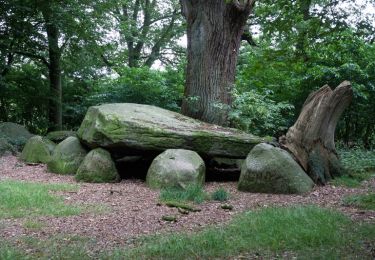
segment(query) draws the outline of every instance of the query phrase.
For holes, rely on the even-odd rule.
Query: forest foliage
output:
[[[48,113],[51,103],[56,97],[50,86],[51,46],[52,39],[47,32],[47,26],[53,25],[58,33],[58,61],[61,74],[63,127],[67,129],[77,129],[88,107],[97,104],[116,102],[129,102],[151,104],[179,112],[183,97],[186,58],[183,40],[185,26],[178,1],[136,0],[73,0],[52,2],[44,0],[33,1],[14,0],[4,2],[0,7],[0,121],[10,121],[23,124],[36,133],[46,133],[51,125]],[[339,123],[337,137],[347,144],[355,143],[369,148],[375,145],[375,11],[366,13],[363,4],[371,6],[371,2],[342,0],[336,1],[315,0],[277,1],[258,1],[248,23],[254,44],[250,45],[244,41],[239,55],[233,105],[230,112],[232,126],[260,135],[280,136],[293,124],[308,94],[326,84],[335,87],[343,80],[351,80],[354,91],[354,100]],[[42,5],[50,11],[49,19],[43,16]]]

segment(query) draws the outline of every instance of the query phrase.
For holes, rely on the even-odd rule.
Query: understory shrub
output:
[[[368,193],[370,194],[365,194],[349,196],[344,198],[343,203],[344,201],[344,205],[357,207],[358,208],[368,210],[375,210],[375,193]]]
[[[338,185],[351,187],[355,187],[360,186],[361,182],[369,179],[375,177],[375,152],[372,150],[367,150],[360,148],[350,148],[350,149],[339,146],[337,150],[342,164],[345,169],[345,175],[334,179],[332,182],[334,185]]]

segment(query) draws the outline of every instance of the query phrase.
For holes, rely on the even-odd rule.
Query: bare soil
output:
[[[158,205],[159,192],[148,188],[142,180],[123,180],[119,183],[113,184],[94,184],[80,183],[78,191],[74,192],[59,192],[64,198],[66,202],[83,205],[102,205],[107,209],[102,212],[92,212],[70,217],[41,217],[32,219],[43,223],[42,227],[38,229],[24,228],[24,222],[29,219],[0,219],[0,239],[17,240],[23,237],[34,237],[43,240],[58,234],[75,235],[95,239],[95,249],[99,251],[123,245],[132,245],[135,239],[143,235],[171,232],[187,232],[196,231],[210,225],[225,223],[231,219],[240,212],[273,206],[284,206],[302,204],[311,204],[336,209],[341,211],[355,221],[363,221],[375,223],[375,211],[360,210],[355,208],[342,206],[342,198],[348,195],[365,193],[370,190],[375,191],[375,178],[365,182],[358,188],[337,187],[330,185],[317,187],[307,195],[277,195],[239,192],[236,188],[237,182],[208,182],[205,186],[205,192],[211,192],[222,186],[230,193],[230,200],[224,203],[234,206],[232,211],[224,210],[220,207],[223,203],[214,201],[207,201],[197,206],[202,210],[185,215],[180,214],[177,209]],[[72,176],[65,176],[49,173],[44,165],[26,165],[13,156],[0,157],[0,181],[8,179],[45,183],[68,183],[77,184]],[[162,220],[163,215],[172,215],[177,216],[177,222],[170,222]]]

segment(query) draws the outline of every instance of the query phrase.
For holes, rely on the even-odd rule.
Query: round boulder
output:
[[[280,148],[264,143],[262,143],[255,146],[250,152],[242,166],[241,173],[238,185],[238,189],[242,191],[279,194],[302,194],[311,191],[314,185],[313,181],[308,176],[288,152]]]
[[[29,139],[26,144],[21,154],[21,159],[26,162],[29,163],[46,163],[50,161],[51,160],[51,156],[56,146],[56,144],[49,140],[40,136],[34,136]]]
[[[94,183],[117,182],[121,179],[118,173],[114,163],[109,152],[101,148],[96,148],[98,149],[91,150],[85,157],[83,161],[79,167],[75,176],[76,180],[79,181]]]
[[[172,187],[185,189],[188,185],[203,185],[205,180],[205,165],[203,160],[196,152],[182,149],[169,149],[157,156],[153,161],[147,173],[146,182],[150,188],[161,188]]]
[[[77,137],[69,137],[63,141],[56,146],[52,155],[51,160],[47,164],[49,171],[60,174],[75,174],[78,168],[82,162],[87,153],[80,143]]]

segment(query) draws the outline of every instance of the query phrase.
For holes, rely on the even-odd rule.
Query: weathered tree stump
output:
[[[309,95],[304,104],[301,112],[295,124],[288,130],[287,134],[280,139],[281,146],[288,149],[292,153],[296,159],[316,184],[324,184],[329,180],[344,173],[335,148],[334,137],[335,129],[339,119],[344,110],[350,103],[353,95],[350,81],[343,81],[337,88],[333,90],[327,85],[314,92]]]

